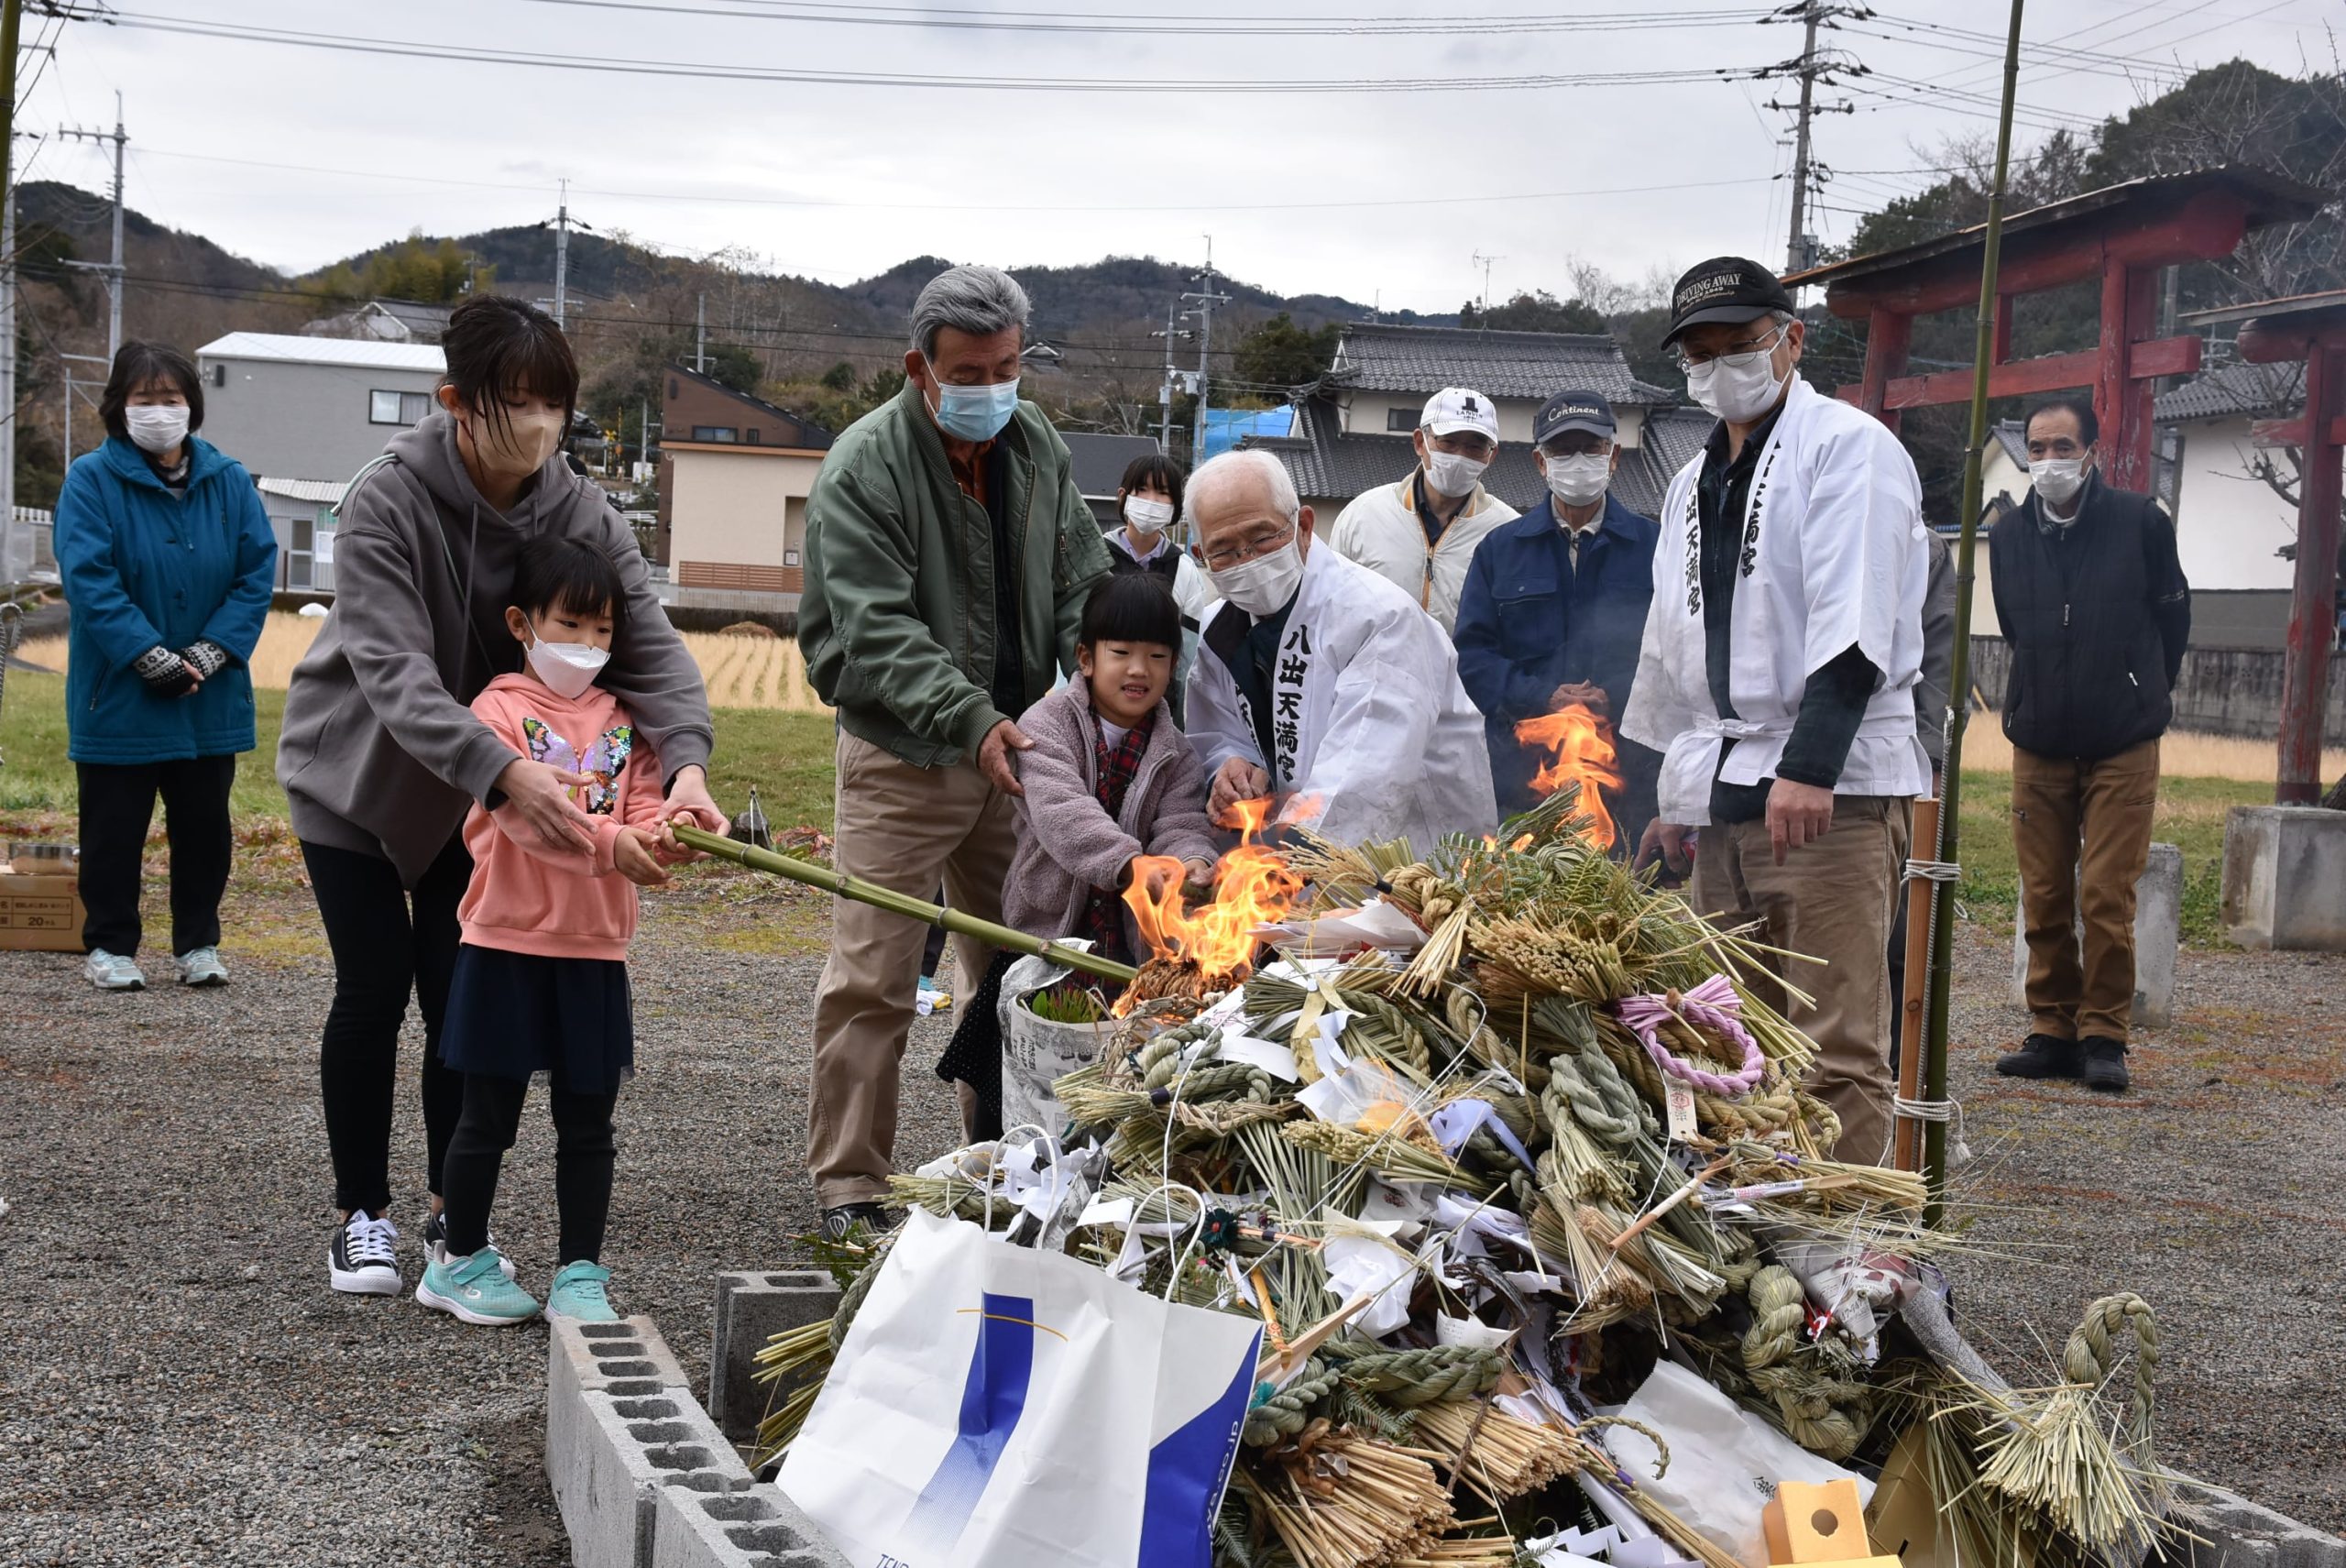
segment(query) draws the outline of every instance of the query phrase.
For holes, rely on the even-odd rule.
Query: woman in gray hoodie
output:
[[[435,1239],[443,1159],[461,1106],[461,1080],[440,1064],[438,1040],[458,938],[456,910],[471,872],[460,828],[473,803],[517,817],[549,842],[586,843],[586,817],[569,797],[570,774],[517,753],[468,710],[491,678],[519,667],[520,650],[502,624],[517,554],[525,540],[549,532],[587,540],[612,556],[627,590],[625,648],[614,648],[607,685],[627,708],[663,762],[670,805],[714,832],[726,828],[706,785],[713,730],[700,673],[659,606],[633,535],[598,487],[571,471],[557,450],[578,389],[576,358],[553,318],[518,300],[484,294],[455,310],[443,336],[447,366],[437,411],[400,435],[351,483],[339,512],[334,609],[290,683],[277,766],[335,963],[335,992],[323,1031],[320,1077],[340,1216],[330,1244],[330,1281],[338,1291],[397,1295],[403,1283],[392,1246],[389,1168],[397,1040],[412,989],[426,1025],[422,1078],[432,1212],[424,1240]]]

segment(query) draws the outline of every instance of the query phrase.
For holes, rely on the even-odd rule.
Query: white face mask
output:
[[[1756,422],[1774,406],[1790,375],[1778,376],[1773,367],[1774,344],[1764,349],[1723,356],[1686,367],[1689,393],[1714,416],[1737,424]]]
[[[1573,506],[1584,506],[1601,498],[1610,484],[1611,460],[1607,455],[1587,454],[1559,457],[1546,457],[1546,481],[1551,493],[1559,502]]]
[[[1458,499],[1469,495],[1489,465],[1487,461],[1430,449],[1425,457],[1425,468],[1430,487],[1446,499]]]
[[[1293,600],[1304,572],[1299,538],[1292,538],[1279,547],[1235,565],[1209,571],[1215,590],[1225,599],[1249,614],[1259,618],[1274,614]]]
[[[2032,485],[2039,496],[2053,506],[2065,509],[2072,503],[2084,486],[2087,466],[2083,458],[2050,458],[2033,462],[2028,466]]]
[[[528,645],[527,657],[532,672],[555,694],[566,699],[576,699],[593,685],[609,658],[608,651],[583,643],[554,642],[540,639]]]
[[[185,405],[127,405],[123,411],[126,428],[131,440],[143,451],[159,455],[180,444],[188,434],[191,410]]]
[[[1124,507],[1124,516],[1128,531],[1135,535],[1154,536],[1161,534],[1173,520],[1174,509],[1170,502],[1149,499],[1139,497],[1127,499]]]

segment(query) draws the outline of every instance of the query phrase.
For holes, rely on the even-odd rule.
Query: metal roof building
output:
[[[233,331],[197,350],[198,362],[229,360],[439,373],[445,371],[444,353],[438,345]]]

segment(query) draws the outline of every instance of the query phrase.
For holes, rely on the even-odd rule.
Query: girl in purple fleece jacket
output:
[[[1036,937],[1088,938],[1102,955],[1133,963],[1147,956],[1124,894],[1136,874],[1160,884],[1177,863],[1191,883],[1211,882],[1217,852],[1206,812],[1206,776],[1165,700],[1180,642],[1179,610],[1161,578],[1124,573],[1095,587],[1085,608],[1078,645],[1079,678],[1038,701],[1018,721],[1033,746],[1016,757],[1024,796],[1014,797],[1018,843],[1002,896],[1004,923]],[[937,1067],[939,1077],[970,1084],[977,1102],[973,1138],[999,1135],[1000,1041],[996,1012],[1002,976],[1016,955],[998,954]]]

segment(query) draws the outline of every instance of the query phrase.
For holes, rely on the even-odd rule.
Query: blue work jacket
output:
[[[1584,546],[1576,574],[1550,499],[1518,519],[1496,528],[1476,548],[1463,588],[1454,637],[1460,678],[1482,713],[1502,814],[1525,809],[1535,801],[1529,785],[1539,761],[1514,740],[1515,724],[1547,712],[1557,686],[1591,681],[1606,693],[1608,718],[1617,726],[1628,700],[1650,598],[1658,525],[1608,496],[1596,532]]]
[[[253,689],[247,664],[269,609],[278,548],[257,487],[245,468],[209,444],[191,435],[192,462],[185,497],[174,497],[132,442],[117,436],[73,462],[55,512],[55,552],[71,612],[67,686],[69,756],[77,762],[133,765],[243,752],[256,745]],[[170,699],[151,694],[131,666],[156,645],[180,650],[207,639],[228,653],[232,662],[189,696]]]

